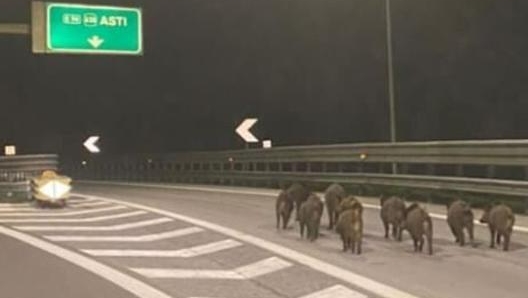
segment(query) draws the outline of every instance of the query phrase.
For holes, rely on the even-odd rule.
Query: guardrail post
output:
[[[307,162],[306,165],[306,172],[311,172],[312,170],[311,164],[312,166],[311,162]]]
[[[496,169],[494,165],[491,165],[487,166],[486,170],[486,174],[487,178],[493,178],[495,175],[495,169]]]
[[[433,164],[427,164],[427,175],[435,175],[435,168]]]
[[[321,166],[322,173],[323,172],[327,172],[327,165],[329,165],[325,162],[323,162]]]
[[[464,175],[464,170],[463,165],[457,165],[456,168],[456,175],[459,176],[459,177]]]

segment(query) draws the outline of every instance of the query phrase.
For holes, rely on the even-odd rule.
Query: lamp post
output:
[[[396,142],[396,130],[395,107],[394,84],[393,64],[392,49],[392,30],[391,17],[390,0],[385,0],[386,27],[387,58],[388,90],[389,98],[390,120],[390,140],[391,144]],[[393,161],[392,166],[392,173],[395,174],[397,173],[397,165]]]

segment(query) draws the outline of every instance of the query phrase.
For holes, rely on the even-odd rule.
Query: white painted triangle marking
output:
[[[251,279],[290,267],[292,264],[286,261],[276,257],[272,257],[267,259],[231,270],[197,270],[175,269],[143,268],[129,268],[133,271],[148,278],[161,278],[184,279],[223,279],[240,280]]]
[[[63,236],[47,235],[43,237],[49,240],[59,242],[149,242],[161,240],[198,233],[204,231],[202,228],[195,227],[187,228],[154,234],[150,234],[138,236]]]
[[[85,249],[81,250],[86,254],[94,256],[113,257],[158,257],[181,258],[190,258],[212,253],[237,247],[244,244],[234,240],[229,239],[202,245],[176,250],[105,250],[95,249],[96,250]]]
[[[331,287],[330,287],[317,292],[312,293],[299,298],[368,298],[368,296],[340,285],[336,285]]]

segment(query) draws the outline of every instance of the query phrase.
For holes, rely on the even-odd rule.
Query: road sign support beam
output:
[[[30,30],[30,25],[28,24],[8,23],[3,23],[5,24],[0,24],[0,34],[5,34],[24,35],[28,35],[31,33]]]

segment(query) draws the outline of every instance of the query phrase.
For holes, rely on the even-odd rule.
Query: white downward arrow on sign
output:
[[[255,118],[246,118],[236,129],[236,133],[240,135],[246,142],[250,143],[254,143],[258,142],[258,139],[248,130],[259,120]]]
[[[95,35],[90,38],[86,40],[93,46],[91,47],[98,48],[104,41],[104,39],[101,39],[99,36]]]
[[[99,140],[99,136],[91,136],[82,144],[92,153],[99,153],[100,151],[100,149],[94,144]]]

